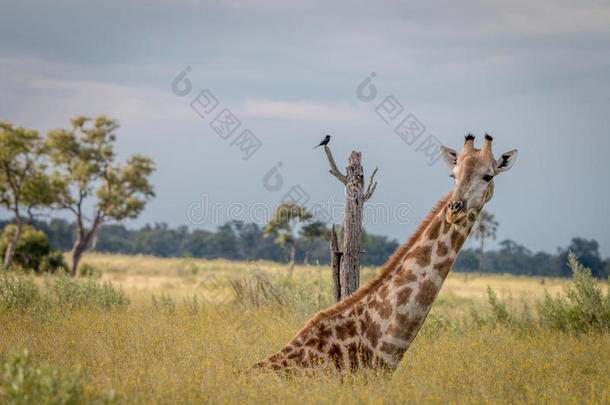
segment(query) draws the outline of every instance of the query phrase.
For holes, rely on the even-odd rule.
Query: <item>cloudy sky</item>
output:
[[[153,157],[158,168],[153,178],[157,197],[131,226],[157,222],[212,229],[229,217],[258,220],[265,206],[273,207],[288,194],[301,196],[308,207],[322,201],[331,212],[343,198],[343,187],[329,174],[323,151],[311,149],[327,133],[334,135],[331,146],[340,167],[345,167],[350,150],[362,151],[366,176],[377,166],[379,186],[364,217],[368,230],[405,240],[430,207],[453,186],[446,167],[425,148],[437,141],[459,149],[467,132],[477,134],[479,143],[486,131],[493,135],[495,154],[516,148],[520,151],[515,167],[497,178],[494,199],[486,206],[499,220],[498,239],[510,238],[535,250],[553,251],[574,236],[598,239],[604,256],[610,255],[609,170],[607,160],[610,144],[610,7],[606,1],[512,1],[504,3],[477,1],[406,2],[402,1],[349,2],[221,1],[56,1],[51,5],[26,0],[18,2],[0,1],[0,119],[44,131],[67,126],[74,115],[106,115],[120,120],[117,147],[121,160],[136,152]],[[218,134],[210,125],[226,108],[241,124],[232,134],[221,126]],[[423,128],[402,138],[394,130],[402,121],[413,122],[413,116]],[[210,94],[214,99],[201,117],[190,107],[195,98],[199,109]],[[253,134],[261,146],[256,150],[246,148]],[[173,81],[186,68],[190,87],[182,80]],[[373,72],[371,86],[358,87]]]

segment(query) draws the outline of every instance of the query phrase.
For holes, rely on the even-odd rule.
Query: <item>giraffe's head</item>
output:
[[[442,146],[440,148],[443,159],[452,171],[451,177],[455,178],[456,184],[445,214],[448,222],[460,225],[468,218],[472,220],[476,217],[486,203],[492,198],[494,189],[493,178],[500,173],[509,170],[513,165],[517,156],[517,149],[502,154],[496,161],[492,153],[492,137],[486,134],[483,149],[474,148],[474,135],[466,135],[462,152],[458,154],[455,150]]]

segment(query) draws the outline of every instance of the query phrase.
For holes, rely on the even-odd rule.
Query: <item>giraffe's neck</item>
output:
[[[371,315],[374,327],[366,329],[369,333],[368,339],[375,348],[376,354],[391,368],[395,368],[406,350],[412,342],[427,316],[436,297],[462,246],[474,223],[469,219],[460,226],[451,224],[445,220],[446,203],[423,225],[417,238],[393,267],[389,269],[376,291],[364,301],[365,306],[372,308]],[[378,335],[376,340],[374,335]]]
[[[325,365],[339,369],[383,366],[390,369],[394,369],[415,337],[425,319],[473,224],[471,218],[461,226],[452,225],[445,220],[445,210],[451,194],[441,200],[407,243],[398,249],[376,278],[349,297],[327,310],[319,313],[280,351],[253,366],[257,368],[268,367],[274,370],[291,370],[295,368],[312,368]]]

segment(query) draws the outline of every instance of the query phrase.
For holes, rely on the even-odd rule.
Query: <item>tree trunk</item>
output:
[[[86,249],[86,245],[78,238],[71,251],[72,259],[72,265],[70,271],[70,276],[75,276],[79,262],[83,254]]]
[[[80,216],[77,220],[77,236],[75,242],[71,251],[72,259],[72,265],[70,271],[70,276],[75,276],[77,272],[77,268],[80,260],[83,254],[87,250],[87,246],[93,235],[97,230],[102,220],[101,212],[98,212],[94,221],[93,222],[89,231],[85,232],[84,226],[82,220]]]
[[[362,213],[364,198],[364,189],[363,169],[361,163],[361,154],[354,151],[349,158],[346,173],[346,194],[345,217],[344,221],[343,254],[341,262],[341,296],[343,300],[356,291],[359,287],[360,256],[361,248],[362,222]]]
[[[484,239],[481,239],[481,242],[479,254],[478,273],[482,273],[483,267],[484,245]]]
[[[294,269],[296,252],[296,244],[292,244],[290,248],[290,252],[289,271],[289,275],[292,275],[292,273]]]
[[[95,252],[96,247],[98,240],[98,238],[99,230],[96,230],[93,235],[93,238],[90,247],[86,251],[90,253]]]
[[[335,302],[341,301],[341,284],[340,275],[341,257],[342,253],[338,249],[338,240],[334,224],[333,224],[331,232],[330,248],[331,266],[332,275],[333,283],[332,289],[333,295]]]
[[[6,271],[8,269],[13,259],[16,249],[17,245],[19,241],[23,226],[23,221],[19,215],[16,215],[16,219],[17,223],[16,226],[16,230],[14,234],[11,238],[7,247],[3,263],[3,267]]]
[[[343,245],[341,255],[341,259],[337,262],[340,267],[340,282],[340,286],[341,292],[338,298],[343,299],[349,296],[359,288],[359,279],[361,246],[362,226],[362,216],[363,204],[371,198],[376,189],[377,183],[374,179],[377,169],[372,172],[367,189],[364,191],[363,169],[361,163],[361,153],[354,151],[350,154],[345,176],[340,172],[337,167],[329,147],[325,144],[324,148],[330,168],[329,172],[345,185],[346,198],[344,228]],[[331,263],[334,256],[331,252]]]

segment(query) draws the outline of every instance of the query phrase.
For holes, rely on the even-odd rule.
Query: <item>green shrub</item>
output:
[[[455,330],[457,326],[457,323],[448,319],[448,318],[437,312],[433,311],[429,313],[426,321],[422,327],[422,331],[421,333],[425,336],[435,336],[439,331],[446,330]]]
[[[20,266],[26,269],[31,269],[38,272],[46,272],[53,273],[59,269],[67,269],[67,266],[63,259],[63,253],[51,250],[49,242],[45,233],[28,225],[24,225],[18,242],[14,254],[12,265],[17,267]],[[4,229],[0,238],[0,257],[4,257],[7,248],[10,241],[16,230],[16,226],[12,224],[8,224]]]
[[[28,225],[24,225],[18,242],[15,251],[12,264],[21,266],[37,270],[43,257],[47,255],[50,251],[50,246],[46,235],[41,231],[35,229]],[[0,238],[0,255],[4,256],[10,241],[16,231],[16,226],[12,224],[8,224],[4,229]]]
[[[83,277],[97,278],[101,277],[101,272],[95,267],[87,263],[82,263],[78,268],[79,274]]]
[[[20,277],[10,276],[5,274],[0,277],[0,307],[7,310],[19,309],[23,310],[31,305],[40,301],[40,295],[37,287],[31,280]]]
[[[80,306],[96,306],[107,309],[118,308],[124,308],[129,304],[129,300],[122,290],[116,288],[108,281],[101,283],[92,279],[72,279],[64,275],[61,275],[54,280],[53,290],[57,304],[67,309]]]
[[[13,404],[70,404],[93,403],[110,403],[115,402],[113,393],[102,395],[88,395],[85,391],[79,372],[63,373],[52,367],[40,366],[35,365],[26,348],[22,354],[13,354],[0,363],[0,403]]]
[[[572,331],[585,332],[590,330],[603,331],[610,331],[610,292],[604,296],[591,274],[591,270],[580,264],[574,255],[570,252],[568,260],[569,265],[573,273],[573,279],[572,284],[567,286],[563,296],[552,297],[547,293],[543,299],[537,303],[538,314],[542,325],[548,327],[565,331]]]
[[[165,313],[171,315],[175,313],[176,308],[176,304],[174,300],[168,295],[163,292],[158,301],[154,295],[152,297],[153,306],[157,311]]]
[[[68,267],[64,260],[63,253],[60,251],[52,251],[41,259],[41,262],[37,270],[42,273],[54,273],[57,271],[67,272]]]
[[[508,324],[511,319],[505,303],[498,299],[494,291],[488,285],[487,289],[488,299],[488,304],[490,305],[492,316],[492,320],[497,323],[504,324]]]

